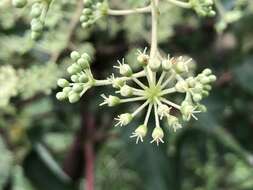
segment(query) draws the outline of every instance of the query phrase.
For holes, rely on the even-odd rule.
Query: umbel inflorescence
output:
[[[146,48],[142,51],[139,50],[136,55],[136,61],[141,68],[138,72],[134,72],[129,64],[122,59],[114,67],[120,75],[114,74],[103,80],[97,80],[93,75],[90,67],[91,59],[89,55],[85,53],[81,54],[76,51],[72,52],[70,56],[74,63],[68,67],[67,72],[71,75],[70,80],[62,79],[58,79],[58,85],[62,87],[62,91],[57,93],[56,97],[60,100],[68,99],[70,103],[75,103],[84,95],[86,91],[93,87],[110,85],[115,91],[112,95],[101,94],[103,100],[99,106],[106,105],[110,107],[122,104],[139,103],[139,107],[135,111],[122,113],[115,118],[116,122],[115,126],[127,126],[138,114],[145,113],[144,121],[132,132],[131,138],[136,138],[136,143],[142,142],[148,131],[148,128],[152,129],[152,141],[158,145],[161,141],[163,143],[164,132],[161,126],[161,121],[166,121],[167,125],[175,131],[182,127],[182,121],[188,121],[192,118],[197,119],[197,114],[206,111],[206,107],[199,102],[204,98],[208,96],[211,89],[211,85],[216,79],[211,70],[206,69],[196,76],[193,75],[192,68],[193,62],[191,58],[181,56],[173,57],[162,52],[158,47],[157,39],[159,16],[160,18],[159,5],[160,1],[166,1],[172,5],[194,10],[199,16],[214,16],[215,12],[213,9],[213,0],[150,0],[150,4],[146,7],[123,10],[117,10],[111,9],[107,1],[93,0],[83,0],[83,10],[80,16],[80,22],[83,29],[87,28],[94,24],[98,19],[108,16],[125,16],[138,13],[145,14],[150,13],[152,25],[151,32],[151,44],[150,48]],[[45,24],[47,12],[53,1],[51,0],[12,0],[13,5],[19,8],[31,5],[31,17],[33,18],[31,22],[31,35],[33,39],[38,39],[41,35]],[[173,101],[172,95],[177,94],[183,100],[179,103]],[[152,116],[156,122],[153,128],[149,123]]]
[[[127,126],[138,114],[145,113],[144,121],[132,132],[131,138],[136,138],[136,143],[142,142],[148,131],[149,126],[152,130],[152,143],[154,142],[158,145],[163,142],[164,132],[161,126],[161,121],[166,121],[167,125],[175,131],[182,128],[182,121],[188,121],[192,118],[197,119],[197,114],[206,111],[206,107],[199,102],[203,99],[208,96],[211,89],[211,84],[217,79],[210,69],[206,69],[196,76],[194,76],[192,71],[193,61],[191,58],[180,56],[179,57],[163,56],[158,47],[157,40],[158,22],[160,14],[159,11],[159,0],[151,0],[149,6],[132,10],[111,10],[108,5],[99,3],[97,1],[85,0],[84,3],[85,7],[80,20],[84,29],[92,24],[101,16],[108,15],[120,16],[137,13],[151,13],[152,17],[151,42],[150,51],[146,47],[143,51],[139,50],[136,55],[136,61],[139,65],[141,69],[137,72],[133,71],[129,63],[125,62],[124,59],[118,60],[114,68],[120,74],[113,74],[106,79],[102,80],[97,80],[93,75],[90,67],[91,59],[89,55],[85,53],[81,54],[77,51],[73,51],[70,56],[74,63],[68,67],[67,72],[71,75],[70,80],[62,79],[58,79],[58,86],[62,87],[62,91],[57,93],[56,97],[60,100],[68,99],[70,103],[75,103],[84,95],[86,91],[95,86],[105,86],[109,85],[116,91],[111,95],[101,94],[103,100],[99,106],[117,106],[121,104],[139,103],[138,107],[135,111],[122,113],[115,118],[116,123],[115,126]],[[212,9],[213,2],[209,0],[191,0],[187,2],[172,0],[167,1],[183,8],[192,8],[199,14],[203,16],[212,16],[216,13]],[[182,97],[182,101],[178,104],[172,100],[172,94],[178,94],[178,97]],[[156,122],[153,128],[149,123],[152,116]],[[96,10],[100,10],[99,14]]]
[[[106,105],[110,107],[126,103],[139,102],[140,106],[132,113],[127,112],[120,114],[116,119],[116,126],[127,126],[136,116],[142,112],[146,114],[144,121],[136,128],[131,137],[136,137],[136,143],[142,142],[148,131],[148,123],[152,112],[156,125],[152,133],[153,142],[159,143],[163,141],[164,132],[160,125],[161,120],[166,120],[168,126],[175,131],[182,127],[180,120],[188,121],[192,118],[197,119],[196,114],[206,111],[206,107],[199,102],[208,95],[211,88],[210,84],[216,80],[210,69],[206,69],[196,76],[192,76],[191,68],[193,59],[181,57],[158,57],[152,58],[147,54],[145,49],[142,53],[140,50],[137,55],[137,61],[142,69],[138,72],[134,73],[129,64],[125,63],[124,59],[114,66],[118,71],[121,76],[117,77],[113,73],[108,79],[102,80],[98,80],[93,77],[90,68],[90,57],[85,53],[81,55],[76,51],[71,53],[71,57],[74,62],[67,70],[71,75],[71,83],[65,79],[59,79],[58,85],[64,89],[56,95],[59,100],[67,99],[72,103],[77,102],[84,93],[93,86],[100,86],[111,85],[115,90],[115,94],[111,95],[102,94],[103,101],[100,106]],[[179,93],[184,94],[184,98],[180,105],[175,103],[169,98],[172,93]],[[176,116],[171,113],[172,108],[177,110],[181,113],[181,117]]]

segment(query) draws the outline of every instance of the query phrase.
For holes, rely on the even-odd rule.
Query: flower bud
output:
[[[149,65],[150,69],[154,72],[157,72],[159,69],[161,65],[161,61],[156,58],[157,59],[154,59],[150,60]]]
[[[87,75],[83,74],[80,76],[79,77],[78,81],[82,83],[85,83],[89,81],[89,77],[88,79]]]
[[[69,102],[72,103],[76,103],[78,100],[79,102],[80,96],[78,93],[72,92],[71,94],[70,92],[68,99],[69,97]]]
[[[79,52],[75,51],[72,51],[70,55],[70,57],[73,61],[77,61],[81,56],[80,56]]]
[[[143,124],[143,125],[138,126],[135,130],[135,133],[139,136],[143,138],[146,136],[147,132],[147,126]]]
[[[78,93],[82,92],[83,88],[83,85],[79,84],[74,84],[73,89],[73,91]]]
[[[123,64],[119,66],[119,70],[120,74],[124,76],[129,77],[133,74],[131,67],[127,64]]]
[[[182,128],[182,126],[179,122],[178,118],[172,115],[168,115],[167,118],[167,122],[170,128],[171,127],[172,127],[174,131],[175,132],[177,132],[175,131],[179,129]]]
[[[69,86],[69,82],[65,79],[59,79],[57,82],[58,86],[59,86],[63,88]]]
[[[67,94],[63,92],[59,92],[56,94],[56,98],[61,101],[62,101],[67,98]]]
[[[79,75],[72,75],[71,77],[71,81],[76,82],[78,82],[79,77],[77,76]]]
[[[209,78],[210,83],[211,82],[215,82],[217,79],[215,75],[210,75]]]
[[[83,69],[84,69],[84,70],[89,68],[89,62],[85,59],[81,57],[81,58],[78,59],[77,62],[79,66]]]
[[[137,59],[138,63],[142,66],[147,66],[147,65],[149,61],[149,56],[146,54],[141,53],[141,54],[138,55]]]
[[[130,113],[126,113],[119,115],[117,119],[115,119],[119,122],[115,125],[117,126],[119,125],[122,126],[126,126],[127,125],[132,121],[133,117]]]
[[[176,72],[180,74],[181,73],[188,72],[188,67],[186,63],[182,60],[177,61],[174,65],[174,68]]]
[[[210,75],[212,73],[211,69],[207,68],[205,69],[201,72],[205,75]]]
[[[118,96],[113,96],[111,95],[105,100],[109,107],[112,107],[118,105],[120,102],[120,98],[116,97]]]
[[[172,63],[170,59],[165,59],[167,60],[163,60],[162,63],[162,69],[165,71],[170,71],[170,70],[172,67]]]
[[[202,98],[203,98],[201,94],[194,94],[193,96],[193,100],[196,102],[198,102],[202,100]]]
[[[68,97],[68,95],[72,90],[72,88],[70,87],[65,87],[64,89],[63,87],[63,91]]]
[[[82,70],[81,67],[76,64],[73,64],[67,68],[67,71],[68,73],[73,75],[74,74],[78,73]]]
[[[169,114],[171,108],[170,108],[166,105],[164,104],[160,104],[162,105],[158,105],[158,115],[162,118],[168,114]]]
[[[125,85],[121,87],[120,92],[120,93],[123,97],[127,97],[132,95],[133,94],[133,90],[130,86],[126,85]]]
[[[156,142],[158,146],[160,142],[164,143],[163,139],[164,135],[164,133],[161,127],[155,127],[152,133],[152,138],[154,139],[150,142],[153,143],[151,142]]]
[[[89,62],[91,62],[91,58],[87,53],[83,53],[81,56],[81,57]]]

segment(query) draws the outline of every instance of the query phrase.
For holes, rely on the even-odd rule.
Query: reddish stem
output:
[[[86,125],[87,133],[86,140],[84,146],[85,173],[86,184],[85,185],[85,190],[94,190],[94,163],[95,159],[94,144],[94,126],[95,128],[94,117],[91,115],[86,115],[85,119],[87,119]]]

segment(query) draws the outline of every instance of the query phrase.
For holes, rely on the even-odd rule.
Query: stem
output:
[[[151,10],[152,16],[152,27],[151,42],[151,46],[150,57],[151,59],[154,58],[155,55],[157,50],[158,45],[157,44],[157,33],[158,17],[158,6],[157,8],[159,1],[160,0],[151,0],[151,8],[152,12]]]
[[[144,123],[145,126],[147,126],[150,115],[152,108],[153,105],[150,103],[147,111]]]
[[[86,142],[85,147],[85,158],[86,162],[85,173],[86,182],[85,186],[85,190],[94,190],[94,158],[95,160],[94,149],[93,144],[90,142]]]
[[[181,106],[170,101],[164,98],[162,98],[161,101],[179,110],[180,110]]]
[[[85,115],[86,123],[86,140],[84,143],[84,147],[85,173],[85,177],[86,181],[85,186],[85,190],[94,190],[94,166],[95,156],[94,145],[94,141],[93,136],[94,138],[95,123],[94,118],[92,115],[88,114]]]
[[[179,7],[183,8],[187,8],[187,9],[191,8],[191,4],[188,2],[184,2],[176,0],[166,0],[169,2]]]
[[[108,15],[117,16],[121,16],[133,14],[140,13],[147,13],[151,12],[151,6],[146,6],[148,7],[138,8],[126,10],[117,10],[109,9],[107,13]]]
[[[137,109],[136,110],[132,115],[134,117],[135,116],[146,107],[149,103],[149,101],[147,101],[144,103]]]

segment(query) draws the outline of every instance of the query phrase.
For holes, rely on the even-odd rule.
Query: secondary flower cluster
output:
[[[41,35],[43,30],[47,12],[48,12],[49,5],[51,1],[52,0],[38,0],[32,5],[31,10],[31,12],[30,13],[32,17],[31,23],[31,37],[33,40],[37,40]],[[12,4],[17,8],[22,8],[26,6],[28,2],[27,0],[12,0]]]
[[[108,7],[106,2],[100,3],[102,2],[97,2],[93,0],[84,0],[84,8],[80,17],[81,26],[84,28],[90,27],[93,24],[100,18],[106,14],[107,12]]]
[[[31,25],[31,37],[33,40],[37,40],[41,35],[43,30],[46,17],[47,12],[48,10],[48,6],[49,6],[47,1],[39,1],[33,4],[31,9],[31,13],[30,13],[33,19],[32,18]]]
[[[70,102],[76,102],[87,90],[93,86],[98,86],[111,85],[115,90],[115,94],[107,96],[102,94],[103,101],[100,106],[106,105],[110,107],[125,103],[138,102],[142,102],[138,108],[132,113],[128,112],[118,115],[115,126],[126,126],[139,114],[146,109],[144,121],[136,128],[131,137],[137,138],[135,143],[142,142],[148,131],[148,122],[152,112],[155,119],[155,126],[152,132],[152,141],[158,145],[161,141],[163,143],[164,132],[160,124],[161,120],[165,119],[168,126],[175,131],[182,127],[181,120],[188,121],[192,118],[197,119],[195,114],[206,111],[205,105],[199,104],[203,97],[208,96],[211,89],[210,84],[216,80],[210,69],[206,69],[201,73],[194,77],[191,70],[193,62],[191,58],[177,57],[171,57],[169,56],[165,58],[157,55],[151,59],[144,49],[144,52],[139,51],[137,55],[137,61],[142,69],[138,72],[134,73],[129,64],[125,63],[124,59],[115,66],[121,76],[117,77],[113,74],[108,79],[102,80],[97,80],[93,78],[88,64],[90,60],[87,54],[80,55],[77,51],[70,54],[75,63],[67,69],[71,76],[72,84],[63,78],[58,81],[58,85],[64,89],[56,95],[60,101],[68,97]],[[185,95],[180,104],[173,102],[169,99],[172,93],[180,93]]]
[[[62,87],[63,89],[62,91],[57,93],[56,95],[57,99],[62,100],[69,98],[68,99],[70,103],[74,103],[78,101],[83,94],[90,88],[94,85],[94,80],[92,74],[90,70],[90,63],[91,59],[89,55],[85,53],[84,52],[81,56],[78,52],[74,51],[75,52],[72,52],[70,56],[71,58],[74,62],[72,65],[67,68],[67,72],[71,75],[71,82],[70,82],[63,78],[58,80],[58,86]]]

